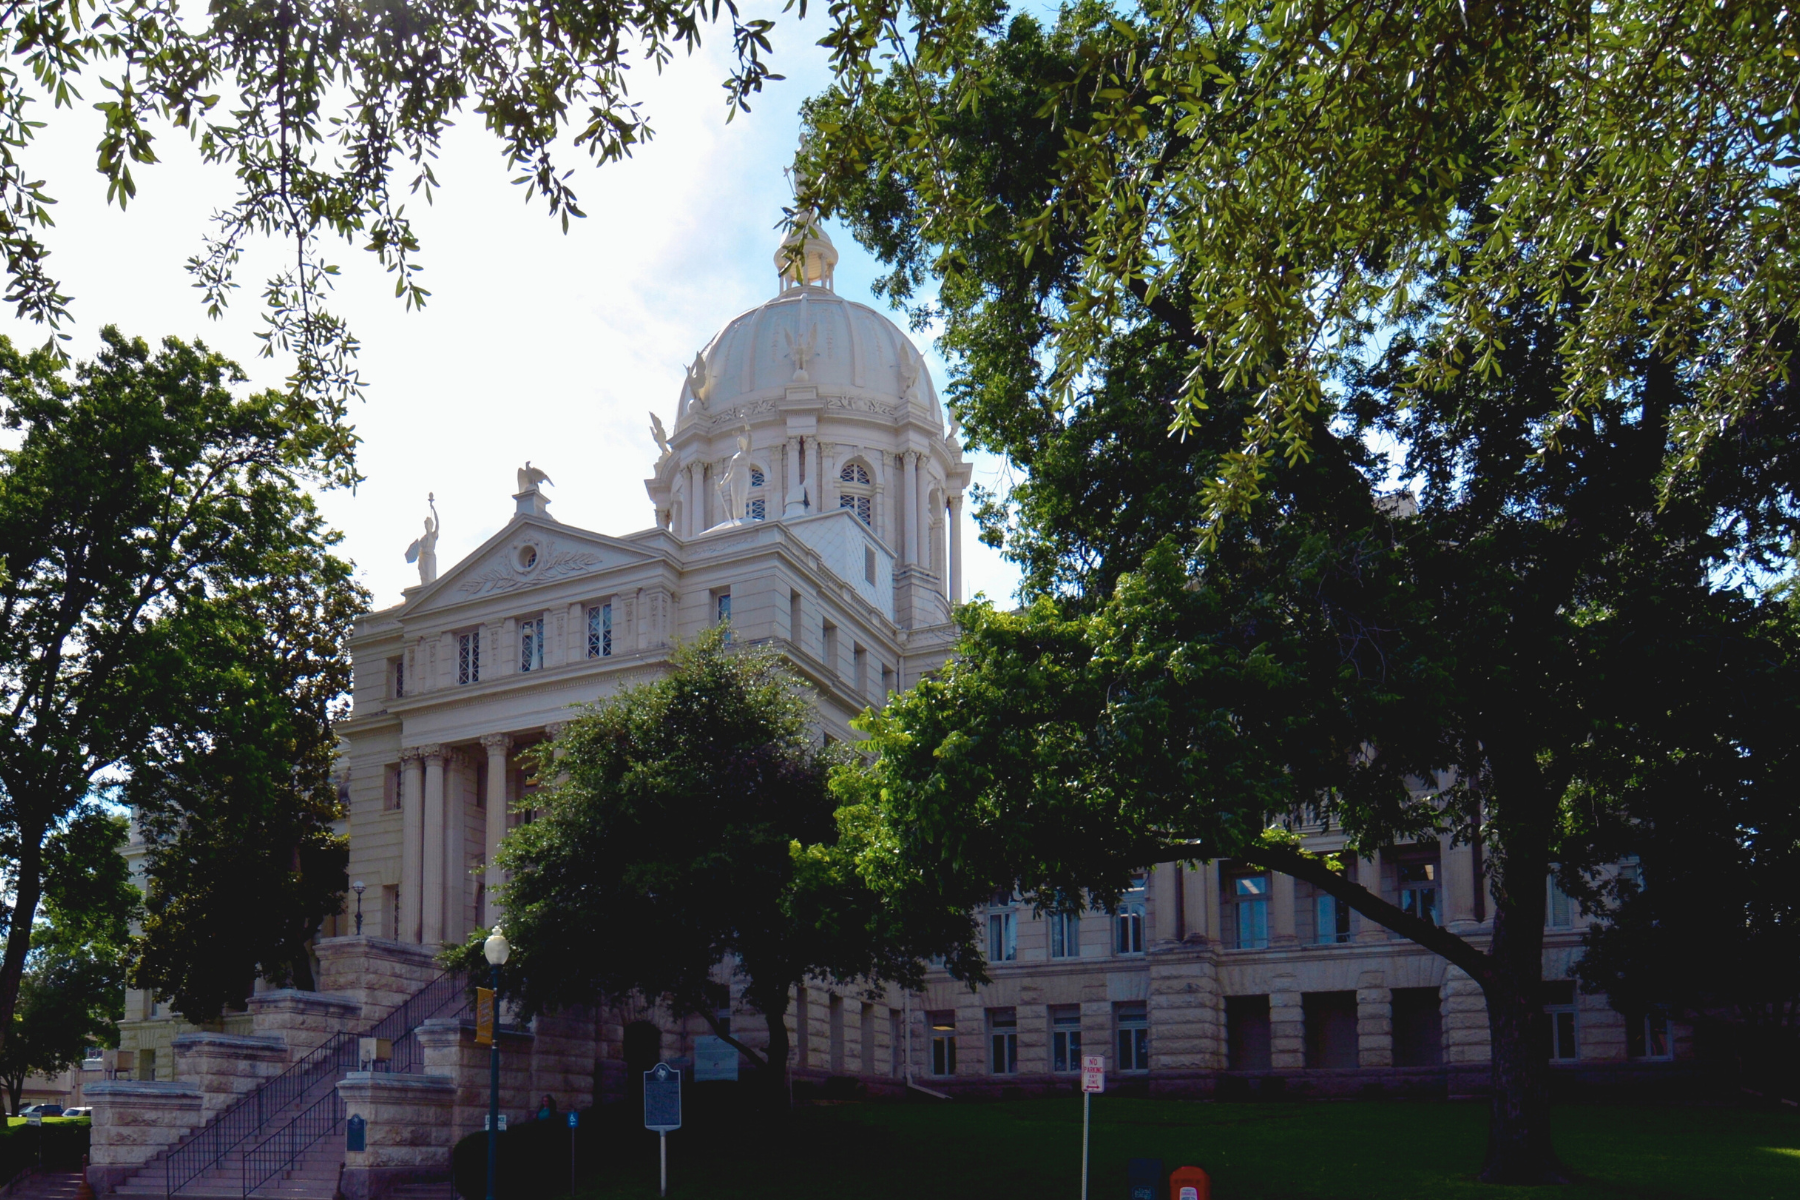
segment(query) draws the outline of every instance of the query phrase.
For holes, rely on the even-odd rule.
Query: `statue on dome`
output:
[[[703,353],[697,351],[694,362],[684,370],[687,390],[695,401],[703,403],[708,383],[708,372]]]
[[[749,452],[749,434],[746,429],[737,439],[738,449],[729,461],[726,469],[718,483],[718,489],[726,508],[726,521],[731,524],[743,520],[747,512],[748,494],[751,484],[751,466]]]
[[[791,329],[784,330],[789,350],[789,358],[796,366],[791,380],[796,383],[805,383],[811,381],[806,366],[816,354],[818,329],[816,325],[808,325],[806,333],[803,337],[797,339]]]
[[[421,585],[433,583],[437,576],[437,566],[435,548],[441,524],[435,509],[435,494],[430,492],[427,499],[431,512],[424,522],[424,533],[407,548],[405,562],[418,564]]]
[[[518,492],[523,493],[534,490],[542,483],[555,483],[544,470],[531,467],[530,460],[527,460],[524,466],[517,471]]]
[[[651,420],[651,430],[654,440],[660,451],[659,462],[672,453],[665,427],[656,413],[652,410],[649,415]]]

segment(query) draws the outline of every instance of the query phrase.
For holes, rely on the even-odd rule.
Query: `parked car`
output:
[[[63,1105],[51,1103],[41,1103],[24,1107],[19,1114],[26,1117],[34,1115],[44,1117],[56,1117],[64,1115]]]
[[[92,1117],[92,1108],[85,1106],[65,1108],[61,1115],[66,1118]]]

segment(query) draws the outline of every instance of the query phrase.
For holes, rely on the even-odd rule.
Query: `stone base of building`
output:
[[[412,1167],[346,1168],[340,1176],[339,1195],[344,1200],[382,1200],[407,1185],[416,1183],[445,1184],[449,1178],[447,1170]]]

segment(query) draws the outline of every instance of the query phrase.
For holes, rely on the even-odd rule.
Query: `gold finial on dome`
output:
[[[834,270],[840,255],[819,223],[815,212],[809,209],[796,214],[794,227],[783,240],[774,257],[782,291],[804,285],[817,285],[832,291]]]

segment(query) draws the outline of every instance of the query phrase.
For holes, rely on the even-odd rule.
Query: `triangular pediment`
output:
[[[422,586],[406,603],[407,617],[485,598],[515,593],[580,576],[597,574],[657,557],[653,551],[625,540],[571,527],[539,515],[526,514],[516,517],[479,547],[429,585]]]

